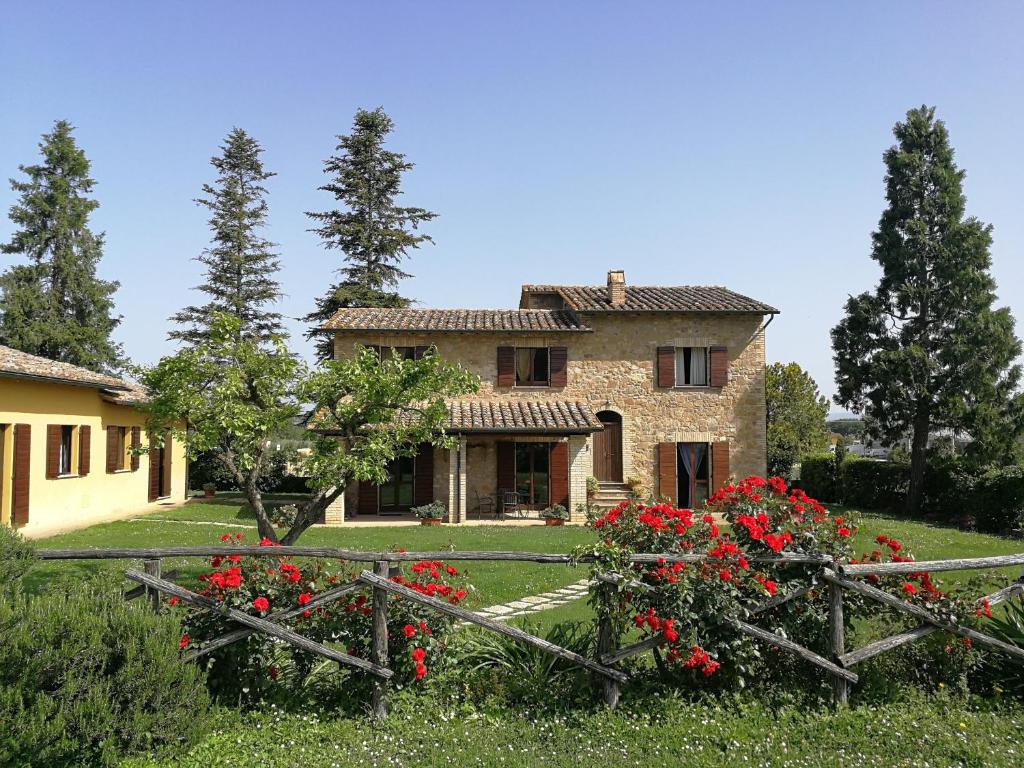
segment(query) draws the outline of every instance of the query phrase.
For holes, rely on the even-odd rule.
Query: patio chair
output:
[[[498,511],[496,506],[494,497],[487,495],[481,495],[478,491],[474,491],[475,499],[475,510],[482,518],[484,514],[492,514],[497,518]]]
[[[501,492],[501,512],[503,516],[507,515],[511,513],[517,517],[522,517],[524,512],[521,497],[519,493],[513,490],[505,490]]]

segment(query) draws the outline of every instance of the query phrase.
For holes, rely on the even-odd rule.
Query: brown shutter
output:
[[[90,452],[91,440],[91,429],[90,425],[80,425],[79,430],[79,461],[78,474],[81,476],[87,476],[90,471],[90,462],[91,456]]]
[[[725,387],[728,381],[728,359],[727,348],[723,346],[711,346],[709,352],[710,363],[709,380],[710,387]]]
[[[59,475],[60,465],[61,425],[47,425],[46,460],[45,476],[49,479],[57,478]]]
[[[497,487],[500,492],[515,490],[515,443],[510,441],[499,441],[497,444]]]
[[[114,473],[119,468],[118,451],[118,440],[119,428],[115,426],[107,426],[105,430],[106,434],[106,473]]]
[[[674,505],[678,503],[677,470],[677,444],[673,442],[658,443],[657,457],[659,496]]]
[[[712,457],[712,492],[716,491],[728,483],[730,476],[730,457],[729,453],[730,445],[728,441],[714,442],[711,447]]]
[[[141,447],[141,427],[131,427],[131,445],[133,449],[131,456],[131,471],[137,471],[140,466],[140,455],[137,450]],[[119,465],[121,459],[117,459],[117,464]]]
[[[14,429],[14,460],[12,490],[12,523],[14,527],[25,526],[29,521],[30,460],[31,450],[31,426],[27,424],[15,424]]]
[[[357,513],[361,515],[378,514],[378,487],[368,481],[359,481],[358,486]]]
[[[149,462],[148,485],[148,500],[151,502],[159,498],[160,470],[160,451],[156,446],[153,436],[149,435],[149,450],[148,454]]]
[[[569,476],[568,443],[564,441],[551,444],[549,463],[549,505],[558,504],[569,510]]]
[[[564,388],[567,384],[567,347],[549,347],[550,386]]]
[[[434,447],[429,442],[420,445],[414,461],[414,505],[419,506],[430,504],[433,500],[433,481]]]
[[[675,386],[675,347],[669,346],[658,346],[657,351],[657,386],[664,388],[671,388]]]
[[[497,387],[513,387],[515,384],[515,347],[502,346],[497,348]]]
[[[172,480],[173,476],[172,472],[173,462],[172,437],[170,433],[166,433],[162,455],[163,487],[164,495],[168,497],[172,495]]]

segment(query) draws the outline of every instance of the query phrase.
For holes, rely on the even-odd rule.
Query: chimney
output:
[[[608,300],[612,306],[623,306],[626,302],[626,288],[624,270],[609,270],[607,277],[607,284]]]

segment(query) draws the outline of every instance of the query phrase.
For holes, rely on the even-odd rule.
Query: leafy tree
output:
[[[52,132],[44,135],[39,147],[43,159],[40,164],[18,166],[28,179],[9,181],[19,198],[9,211],[10,219],[18,228],[7,243],[0,244],[0,253],[25,255],[30,263],[13,265],[0,278],[0,343],[33,354],[103,372],[113,371],[123,366],[123,349],[109,338],[121,319],[113,314],[113,295],[119,284],[97,278],[97,266],[102,256],[103,235],[91,232],[87,220],[100,203],[86,196],[96,183],[90,176],[90,163],[72,135],[73,126],[64,120],[56,122]]]
[[[851,297],[846,304],[846,316],[832,331],[838,390],[835,402],[867,417],[868,435],[891,445],[908,433],[912,435],[908,512],[917,513],[922,499],[928,433],[942,428],[970,434],[974,441],[972,450],[979,459],[1002,459],[1012,451],[1024,429],[1024,400],[1017,391],[1021,370],[1014,362],[1021,350],[1009,309],[994,309],[995,284],[990,274],[991,227],[972,217],[965,217],[964,172],[956,166],[945,125],[934,117],[934,108],[922,107],[909,111],[905,120],[894,127],[897,144],[885,152],[887,207],[873,236],[872,258],[881,266],[882,276],[874,292]]]
[[[824,452],[828,449],[830,433],[826,424],[829,407],[827,398],[820,395],[816,383],[796,362],[787,364],[775,363],[766,368],[767,431],[768,453],[768,470],[771,475],[788,476],[794,463],[805,455]]]
[[[239,320],[222,313],[215,315],[209,337],[139,372],[152,397],[146,405],[148,428],[156,435],[168,423],[175,438],[184,441],[192,457],[203,451],[213,452],[246,496],[256,515],[260,535],[277,542],[278,538],[262,500],[261,480],[267,472],[272,450],[270,437],[294,421],[303,403],[311,408],[312,455],[300,459],[301,474],[309,478],[312,495],[280,542],[291,545],[354,480],[386,481],[388,463],[398,455],[413,455],[422,442],[449,448],[453,439],[443,432],[447,419],[446,398],[476,391],[478,377],[430,352],[419,360],[379,359],[374,351],[360,347],[351,358],[328,361],[312,372],[285,351],[281,336],[272,337],[269,346],[239,334]]]
[[[273,244],[261,236],[261,232],[266,225],[268,210],[263,182],[277,174],[265,170],[260,157],[263,151],[258,142],[241,129],[235,128],[230,132],[221,148],[221,155],[209,160],[217,172],[216,182],[202,185],[205,197],[197,199],[197,203],[209,209],[213,243],[196,259],[206,266],[205,282],[197,288],[210,297],[205,305],[187,307],[171,318],[183,328],[170,332],[169,337],[194,345],[209,337],[214,315],[220,311],[238,319],[240,334],[266,342],[274,335],[283,335],[280,314],[269,310],[267,306],[279,300],[280,288],[274,277],[280,266]]]
[[[855,440],[859,439],[865,430],[864,419],[850,419],[836,419],[828,421],[828,426],[831,431],[844,437]]]
[[[333,352],[332,340],[318,331],[318,327],[342,307],[406,307],[410,302],[396,291],[400,280],[410,276],[399,267],[412,249],[432,240],[428,235],[415,233],[419,226],[437,215],[422,208],[397,206],[396,199],[401,193],[402,175],[415,166],[402,154],[384,149],[384,141],[394,127],[393,122],[380,107],[372,111],[360,110],[356,113],[352,134],[339,137],[338,153],[325,161],[325,173],[331,174],[331,181],[319,188],[334,195],[346,208],[306,214],[319,224],[313,231],[319,235],[326,248],[339,250],[344,256],[345,265],[338,272],[340,277],[316,303],[316,309],[302,319],[313,324],[306,338],[317,338],[317,353],[321,360],[331,359]]]

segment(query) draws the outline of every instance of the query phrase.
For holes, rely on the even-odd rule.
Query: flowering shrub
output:
[[[660,638],[664,661],[658,661],[662,674],[742,684],[754,674],[766,675],[765,647],[736,632],[730,621],[747,619],[749,609],[769,599],[807,585],[813,567],[773,559],[788,554],[819,555],[838,563],[913,561],[896,539],[879,535],[876,549],[855,558],[851,542],[857,531],[857,521],[834,515],[799,489],[790,489],[782,478],[751,477],[713,493],[702,511],[675,508],[668,504],[644,505],[625,503],[590,521],[602,541],[589,552],[597,556],[596,571],[621,573],[654,589],[600,586],[594,591],[599,613],[612,619],[620,634],[631,626],[643,636]],[[827,656],[827,590],[816,590],[760,615],[771,624],[769,628]],[[903,575],[869,576],[864,579],[952,621],[962,623],[986,617],[986,606],[978,609],[943,591],[926,571]],[[844,596],[846,622],[879,613],[879,605],[848,591]],[[628,556],[638,553],[663,554],[655,562],[631,563]],[[705,555],[700,562],[673,562],[676,555]],[[948,650],[951,657],[957,650],[958,639]]]
[[[362,566],[341,561],[333,568],[324,560],[311,560],[299,564],[286,557],[232,556],[211,558],[212,570],[199,576],[200,592],[229,607],[265,618],[312,603],[319,594],[353,580]],[[256,632],[248,638],[215,651],[208,656],[210,685],[218,695],[251,700],[292,698],[317,673],[336,666],[317,656]],[[388,604],[389,667],[396,671],[396,682],[415,683],[428,676],[432,658],[440,654],[453,619],[425,611],[424,607],[392,595]],[[326,605],[311,607],[285,624],[300,634],[358,657],[370,658],[371,648],[372,589],[362,587]],[[467,598],[469,590],[455,567],[440,561],[420,561],[391,576],[391,581],[432,597],[457,605]],[[237,626],[206,610],[189,609],[183,619],[183,632],[179,646],[182,650],[195,648]],[[223,535],[223,542],[240,543],[243,534]],[[264,538],[260,546],[275,546]],[[367,677],[363,672],[355,672],[356,677]]]

